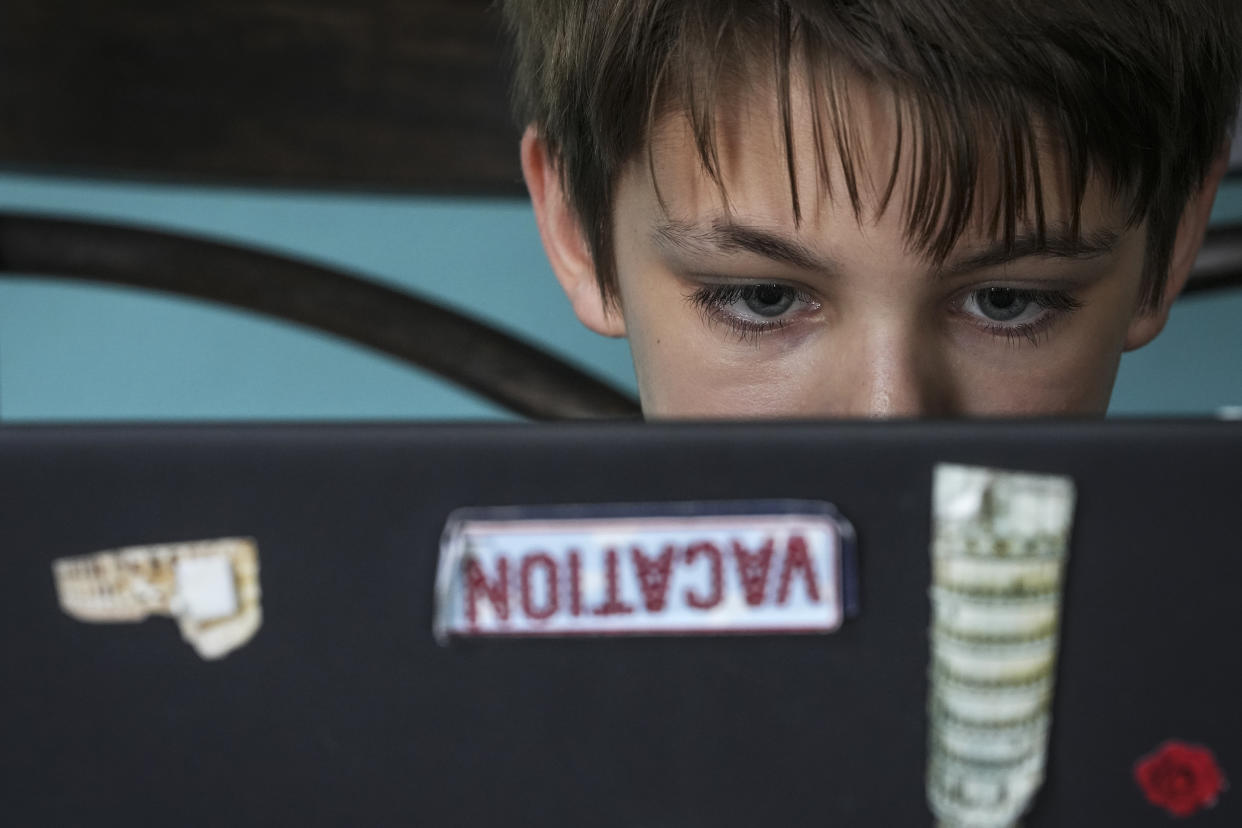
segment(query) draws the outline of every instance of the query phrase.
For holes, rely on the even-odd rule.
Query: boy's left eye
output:
[[[1006,329],[1011,328],[1020,328],[1050,320],[1059,313],[1071,312],[1082,305],[1067,292],[1007,287],[986,287],[973,290],[962,299],[959,307],[961,311],[974,318],[986,327]]]

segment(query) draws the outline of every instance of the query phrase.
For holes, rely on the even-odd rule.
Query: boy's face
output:
[[[803,216],[795,222],[775,95],[757,96],[721,117],[718,143],[729,212],[724,209],[720,190],[702,168],[684,118],[665,118],[651,136],[657,192],[645,154],[627,166],[616,187],[614,220],[619,309],[598,302],[598,292],[565,276],[579,259],[554,251],[549,216],[532,194],[552,260],[584,323],[603,333],[629,337],[644,411],[648,417],[739,417],[1023,415],[1102,413],[1106,408],[1122,351],[1147,343],[1159,331],[1167,312],[1140,313],[1140,286],[1145,254],[1145,225],[1126,228],[1124,210],[1097,182],[1086,193],[1079,243],[1063,237],[1070,213],[1053,186],[1044,191],[1050,245],[1042,252],[1020,242],[1010,257],[975,223],[939,268],[909,244],[903,220],[905,170],[886,211],[876,214],[876,193],[889,179],[893,139],[879,94],[858,108],[858,131],[867,150],[860,177],[864,207],[860,221],[849,204],[836,155],[829,155],[830,194],[820,181],[807,112],[794,111],[795,167]],[[978,203],[991,209],[994,182],[980,181]],[[1043,162],[1044,176],[1058,172],[1054,158]]]

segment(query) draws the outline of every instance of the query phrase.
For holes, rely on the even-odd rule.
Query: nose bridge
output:
[[[935,415],[941,411],[947,393],[945,373],[935,357],[935,352],[924,339],[924,333],[913,320],[907,323],[892,319],[874,320],[858,333],[855,343],[851,382],[845,398],[847,416],[887,418],[914,417]]]

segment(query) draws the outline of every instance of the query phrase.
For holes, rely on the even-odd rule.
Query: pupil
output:
[[[745,290],[743,297],[747,308],[754,313],[767,317],[774,317],[782,315],[792,306],[794,299],[792,291],[780,285],[756,285]]]
[[[988,298],[989,304],[998,309],[1003,310],[1008,309],[1018,299],[1014,290],[1006,288],[990,288],[988,294]]]
[[[765,285],[757,288],[755,292],[755,298],[758,304],[765,305],[775,305],[779,303],[783,297],[783,292],[779,287],[772,285]]]

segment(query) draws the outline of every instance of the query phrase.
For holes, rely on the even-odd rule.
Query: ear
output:
[[[596,267],[578,217],[565,194],[561,176],[536,129],[530,125],[521,139],[521,162],[523,173],[532,201],[536,220],[548,259],[579,320],[588,328],[605,336],[618,337],[625,335],[624,320],[618,308],[605,298],[598,284]]]
[[[1176,233],[1164,292],[1159,307],[1149,311],[1140,311],[1131,323],[1125,344],[1125,350],[1133,350],[1149,343],[1159,334],[1167,321],[1171,305],[1185,286],[1204,239],[1220,181],[1228,170],[1230,146],[1225,144],[1198,191],[1192,195],[1186,205]]]

